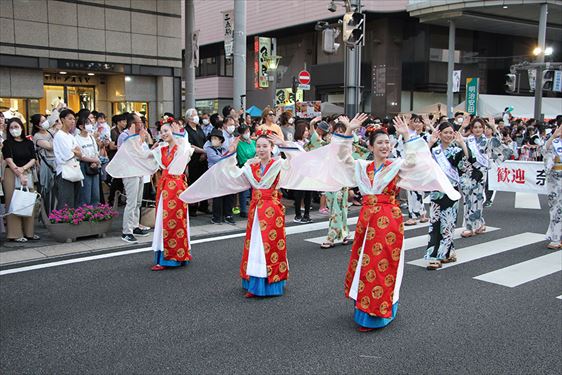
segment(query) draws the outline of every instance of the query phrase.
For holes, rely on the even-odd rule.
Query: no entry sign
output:
[[[299,83],[303,85],[307,85],[310,84],[311,78],[310,74],[308,71],[304,70],[299,72],[298,79]]]

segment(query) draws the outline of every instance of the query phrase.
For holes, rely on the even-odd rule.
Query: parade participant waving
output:
[[[391,150],[390,140],[384,129],[376,130],[369,135],[369,148],[374,157],[374,161],[354,160],[352,156],[352,132],[359,127],[366,116],[358,115],[350,122],[345,116],[338,119],[347,125],[346,136],[334,134],[330,144],[302,156],[298,155],[293,159],[302,166],[299,173],[332,185],[349,186],[358,186],[363,196],[363,203],[356,228],[351,255],[345,279],[345,292],[347,297],[355,300],[355,309],[354,320],[360,326],[359,331],[368,331],[388,325],[396,316],[404,264],[403,249],[404,230],[398,196],[400,189],[444,192],[453,200],[460,199],[460,194],[455,190],[437,164],[431,157],[426,142],[418,137],[410,138],[405,120],[399,117],[394,120],[396,131],[404,137],[404,158],[399,158],[393,161],[388,160]],[[321,162],[328,162],[329,168],[322,168]]]
[[[456,261],[453,239],[457,216],[458,202],[450,196],[434,190],[431,194],[430,222],[429,233],[430,237],[427,248],[425,259],[429,260],[428,270],[434,270],[442,267],[442,263],[452,262]],[[442,122],[437,130],[433,132],[429,143],[433,156],[442,170],[448,178],[453,187],[458,190],[460,182],[460,175],[471,157],[470,152],[461,134],[453,130],[453,125],[448,122]],[[452,142],[456,140],[456,144]]]
[[[543,155],[547,173],[547,183],[548,199],[550,218],[550,224],[546,235],[546,239],[552,241],[546,246],[551,249],[562,249],[561,241],[562,237],[562,125],[559,125],[545,144],[543,151]]]
[[[467,128],[468,137],[464,140],[471,152],[472,157],[460,177],[460,183],[464,204],[463,209],[465,230],[461,234],[462,237],[470,237],[485,232],[486,228],[483,216],[483,208],[485,197],[485,188],[487,181],[487,172],[490,168],[490,163],[493,155],[503,155],[503,150],[508,148],[501,143],[500,135],[496,128],[494,123],[487,123],[485,119],[476,116],[469,124]],[[485,136],[485,130],[489,125],[492,129],[493,135],[489,137]]]
[[[158,169],[162,169],[162,175],[158,182],[157,193],[157,205],[156,218],[152,248],[155,253],[155,264],[151,269],[156,272],[169,267],[185,266],[191,259],[189,233],[188,205],[179,199],[179,194],[187,188],[186,176],[184,172],[194,150],[188,142],[187,133],[180,134],[180,127],[174,120],[172,124],[164,123],[161,128],[161,138],[163,142],[152,150],[148,150],[142,143],[146,131],[142,129],[139,134],[135,134],[135,128],[131,127],[129,135],[107,167],[107,171],[113,178],[123,178],[153,175]]]
[[[247,291],[246,297],[282,296],[289,271],[286,248],[284,207],[281,203],[280,188],[299,190],[317,190],[322,187],[332,191],[339,190],[339,186],[330,185],[301,175],[297,173],[301,165],[293,162],[293,154],[311,154],[302,152],[296,147],[278,147],[288,159],[272,158],[274,144],[281,146],[285,143],[274,132],[267,130],[259,130],[256,134],[256,158],[248,160],[242,168],[238,168],[235,151],[238,143],[238,138],[230,146],[229,153],[220,161],[211,168],[195,183],[179,196],[188,203],[241,192],[252,188],[252,193],[240,272],[243,288]],[[325,161],[319,161],[326,170]]]

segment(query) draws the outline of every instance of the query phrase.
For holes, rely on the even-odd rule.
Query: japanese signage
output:
[[[304,102],[296,102],[296,116],[302,118],[313,118],[321,115],[321,101],[308,101]]]
[[[540,194],[547,194],[546,179],[546,173],[544,163],[540,162],[522,161],[506,161],[499,165],[492,165],[492,167],[488,172],[488,181],[490,190],[517,192],[524,192]]]
[[[275,95],[276,100],[275,105],[278,106],[284,106],[293,105],[297,102],[303,100],[303,91],[299,89],[297,90],[296,94],[293,93],[291,88],[276,89],[276,97]]]
[[[562,92],[562,71],[560,70],[556,70],[554,73],[553,83],[553,87],[552,91],[558,92]]]
[[[234,20],[234,10],[230,10],[222,12],[224,24],[224,37],[225,57],[229,58],[232,56],[233,48],[233,42]]]
[[[373,93],[377,96],[384,96],[386,92],[386,65],[373,65],[372,72],[372,81]]]
[[[196,68],[199,67],[199,46],[198,42],[199,36],[199,30],[197,30],[193,32],[192,41],[192,45],[193,55],[191,60],[190,63],[191,66]]]
[[[254,45],[255,59],[255,72],[256,76],[255,81],[255,88],[265,88],[269,87],[268,76],[267,69],[268,71],[268,60],[271,55],[272,49],[272,42],[271,38],[263,37],[255,37]]]
[[[80,70],[94,71],[115,72],[124,72],[124,65],[99,62],[76,61],[74,60],[57,60],[57,66],[59,69]]]
[[[467,78],[466,83],[466,112],[472,115],[476,115],[477,111],[478,98],[479,84],[479,78],[475,78]]]

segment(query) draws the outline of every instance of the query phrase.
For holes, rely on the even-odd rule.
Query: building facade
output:
[[[100,111],[110,115],[128,111],[143,112],[152,123],[165,112],[179,112],[181,96],[182,39],[179,34],[181,27],[181,1],[135,0],[0,0],[0,110],[11,116],[16,114],[27,121],[34,113],[47,113],[62,100],[75,111],[85,108]]]
[[[448,32],[446,24],[422,22],[407,11],[414,1],[388,1],[362,0],[362,4],[366,19],[365,43],[361,57],[361,110],[383,115],[409,111],[439,102],[446,104]],[[317,21],[326,21],[334,26],[346,11],[341,5],[334,13],[328,10],[329,0],[285,1],[261,0],[247,2],[247,49],[246,53],[247,69],[247,106],[255,105],[262,108],[273,103],[275,90],[291,88],[294,77],[305,67],[311,74],[311,89],[303,93],[304,100],[317,100],[342,105],[344,101],[344,47],[340,36],[337,42],[342,44],[336,54],[326,54],[322,48],[322,34],[314,28]],[[497,29],[492,22],[484,29],[464,27],[457,28],[455,55],[455,70],[461,70],[461,91],[455,94],[455,104],[464,101],[466,77],[480,77],[480,93],[504,94],[504,75],[509,72],[510,64],[533,60],[532,52],[537,38],[528,32],[512,35],[497,22]],[[199,32],[200,65],[196,73],[196,104],[201,110],[215,112],[225,105],[239,102],[237,98],[232,98],[232,62],[225,60],[222,12],[234,9],[234,0],[195,0],[196,28]],[[272,37],[277,39],[277,55],[282,55],[274,82],[268,89],[256,89],[254,68],[256,57],[254,41],[255,36]],[[557,29],[555,25],[547,31],[547,44],[557,44],[558,36],[551,31]],[[526,4],[522,12],[538,12],[538,5]],[[560,51],[555,51],[552,61],[560,61]],[[494,5],[506,11],[499,2]],[[519,22],[512,17],[511,22]],[[528,26],[529,22],[520,22]]]

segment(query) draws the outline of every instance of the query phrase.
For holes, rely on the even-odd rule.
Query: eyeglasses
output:
[[[268,113],[268,116],[273,116],[276,114],[272,113]]]

